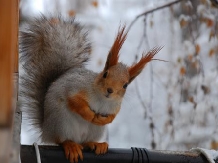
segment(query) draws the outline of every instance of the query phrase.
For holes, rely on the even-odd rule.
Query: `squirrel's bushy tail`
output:
[[[43,113],[44,101],[46,93],[50,84],[56,80],[59,76],[63,74],[70,69],[76,66],[80,66],[88,60],[91,49],[90,43],[87,37],[87,33],[82,26],[81,26],[73,20],[64,20],[61,18],[46,18],[45,16],[41,16],[41,17],[29,22],[24,25],[24,29],[21,30],[19,40],[20,62],[24,70],[24,74],[21,77],[21,91],[20,96],[24,105],[23,106],[24,117],[31,121],[31,125],[32,123],[36,129],[40,129],[43,122]]]

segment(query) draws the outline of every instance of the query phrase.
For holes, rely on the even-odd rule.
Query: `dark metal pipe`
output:
[[[84,160],[82,162],[80,159],[79,163],[208,163],[208,162],[204,155],[189,151],[185,152],[163,151],[148,150],[144,148],[119,149],[116,149],[112,148],[114,149],[109,149],[107,154],[98,156],[94,154],[95,153],[87,150],[83,151]],[[41,158],[42,163],[69,163],[69,162],[65,157],[62,147],[56,146],[39,146],[39,147]],[[22,145],[21,148],[21,162],[24,163],[37,163],[36,158],[35,150],[33,146]]]

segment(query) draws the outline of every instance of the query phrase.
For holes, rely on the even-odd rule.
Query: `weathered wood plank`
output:
[[[20,154],[20,150],[21,130],[22,115],[20,110],[20,106],[19,103],[13,103],[17,105],[13,107],[16,108],[15,115],[14,113],[12,132],[13,137],[10,152],[11,150],[10,159],[9,163],[19,163]],[[17,101],[18,79],[19,78],[18,73],[14,73],[14,95],[13,100],[16,101]]]
[[[11,153],[12,131],[12,126],[14,111],[16,106],[17,96],[17,91],[16,87],[14,92],[13,79],[13,72],[18,72],[18,0],[1,0],[0,3],[0,145],[0,162],[9,163],[9,157]],[[15,80],[15,84],[17,87],[17,80]]]
[[[18,5],[17,0],[1,0],[0,3],[0,80],[0,126],[10,126],[12,114],[11,115],[12,109],[12,102],[13,82],[13,73],[14,69],[17,73],[18,71],[17,65],[18,49],[17,47],[18,43]]]

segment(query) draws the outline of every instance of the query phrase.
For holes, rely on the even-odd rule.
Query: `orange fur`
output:
[[[108,95],[109,98],[116,100],[116,101],[121,103],[123,97],[126,91],[126,89],[123,89],[123,86],[124,84],[129,82],[129,73],[126,67],[125,70],[126,71],[121,71],[116,67],[118,66],[113,66],[107,70],[108,74],[106,78],[103,78],[103,76],[104,72],[100,73],[96,79],[94,85],[95,89],[96,88],[101,91],[104,96]],[[110,94],[109,95],[107,89],[110,88],[113,90],[113,93]],[[122,76],[122,79],[117,77]]]
[[[72,141],[68,140],[65,141],[61,144],[64,149],[66,158],[70,160],[71,163],[78,162],[78,158],[81,158],[79,159],[83,160],[83,156],[82,152],[83,146]]]
[[[51,18],[53,19],[50,19],[50,22],[52,25],[60,23],[59,19],[55,18]]]
[[[90,110],[89,105],[86,99],[86,95],[85,91],[82,91],[72,97],[69,97],[68,100],[68,105],[71,111],[75,112],[79,114],[81,116],[86,120],[90,122],[92,121],[95,116],[95,113],[94,112]]]
[[[133,79],[134,81],[134,78],[140,74],[146,64],[151,61],[155,54],[156,54],[163,48],[161,47],[156,47],[154,48],[148,52],[145,56],[142,56],[142,57],[138,63],[134,64],[128,69],[130,77],[130,83]]]
[[[124,32],[125,28],[125,26],[123,26],[118,32],[117,36],[111,49],[108,55],[104,70],[105,71],[110,67],[117,64],[118,62],[119,56],[119,52],[125,40],[126,40],[127,32]]]
[[[103,125],[108,124],[112,122],[120,110],[120,107],[116,109],[116,113],[114,114],[110,114],[106,116],[101,116],[100,114],[96,114],[94,120],[93,118],[92,123],[96,124],[100,125],[98,124]]]
[[[92,119],[92,123],[99,125],[104,125],[112,122],[114,119],[116,115],[117,114],[112,114],[105,116],[101,116],[100,114],[96,114],[93,120]]]
[[[101,125],[99,126],[105,125],[112,122],[114,119],[116,115],[117,114],[110,114],[106,116],[103,116],[99,114],[95,114],[90,108],[88,103],[86,99],[86,92],[84,91],[82,91],[77,94],[73,96],[68,98],[68,105],[70,110],[78,114],[84,119],[96,125]]]
[[[97,155],[101,154],[105,154],[108,150],[108,144],[105,142],[101,143],[95,142],[86,142],[88,143],[83,143],[82,145],[85,149],[87,147],[91,149],[91,150],[95,150],[95,152]]]

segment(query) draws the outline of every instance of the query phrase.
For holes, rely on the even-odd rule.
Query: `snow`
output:
[[[218,152],[215,150],[210,150],[202,148],[194,148],[190,150],[192,151],[196,151],[201,153],[206,157],[209,162],[210,163],[215,163],[214,159],[215,161],[218,157]]]
[[[180,23],[181,19],[188,21],[195,21],[187,13],[183,13],[176,17],[177,11],[173,15],[169,7],[161,10],[154,12],[146,17],[146,28],[143,17],[135,22],[129,32],[128,37],[121,50],[120,60],[128,65],[134,63],[137,54],[139,58],[143,51],[147,51],[155,46],[165,46],[155,57],[156,58],[165,60],[169,62],[154,61],[148,64],[145,69],[128,88],[122,105],[122,109],[112,124],[108,125],[108,139],[110,147],[122,148],[137,147],[152,148],[151,143],[153,139],[156,144],[156,149],[165,150],[184,150],[196,147],[210,148],[212,140],[218,141],[217,119],[218,117],[218,80],[217,37],[210,38],[211,31],[215,30],[215,25],[209,26],[203,22],[197,24],[198,31],[190,32],[187,27],[181,28]],[[51,2],[48,0],[41,1],[44,6],[47,10],[39,10],[43,13],[63,12],[63,15],[67,16],[67,11],[71,10],[75,10],[77,14],[76,18],[90,29],[90,37],[93,43],[93,49],[90,63],[86,66],[95,71],[100,71],[104,66],[107,54],[112,44],[120,24],[125,24],[128,26],[137,15],[149,9],[154,8],[169,1],[120,0],[99,0],[96,8],[90,2],[86,0],[73,4],[68,3],[65,9],[63,3],[58,11],[54,10],[55,4],[45,7]],[[214,20],[218,15],[214,8],[209,8],[207,4],[199,4],[197,7],[197,13],[206,19]],[[35,140],[26,128],[25,124],[22,131],[22,143],[27,144],[32,144]],[[26,17],[30,18],[37,15],[35,11],[28,14],[24,7],[22,14]],[[190,70],[190,75],[181,75],[180,71],[181,67],[185,67],[187,71]],[[142,46],[139,46],[142,38],[146,33],[146,37],[142,42]],[[196,55],[196,44],[201,48]],[[180,6],[177,3],[173,8],[179,10]],[[34,6],[30,4],[28,10],[33,10]],[[209,55],[211,49],[214,49],[214,54]],[[191,2],[185,5],[193,8]],[[152,121],[154,125],[153,129],[149,126]],[[56,1],[56,7],[62,2]],[[74,6],[79,4],[79,8]]]

